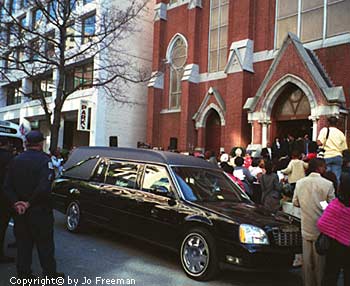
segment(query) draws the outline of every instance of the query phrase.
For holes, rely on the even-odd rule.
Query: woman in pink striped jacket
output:
[[[343,269],[344,277],[344,285],[346,286],[350,285],[350,172],[343,172],[338,193],[338,198],[333,200],[328,206],[321,217],[318,221],[318,227],[320,231],[331,238],[331,245],[326,257],[326,265],[322,286],[336,286],[340,270]]]

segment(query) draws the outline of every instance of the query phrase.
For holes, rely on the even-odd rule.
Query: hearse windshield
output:
[[[197,202],[220,202],[224,201],[237,202],[250,201],[246,194],[241,191],[230,178],[227,177],[222,171],[207,169],[191,167],[172,167],[179,185],[186,200]]]

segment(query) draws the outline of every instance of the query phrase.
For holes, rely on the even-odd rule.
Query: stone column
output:
[[[312,116],[311,117],[310,115],[309,120],[312,120],[312,128],[313,126],[312,133],[312,139],[310,140],[315,141],[317,140],[318,130],[318,117]]]
[[[261,140],[263,148],[264,147],[266,147],[267,141],[267,130],[268,126],[267,122],[261,122],[262,128],[262,136]]]

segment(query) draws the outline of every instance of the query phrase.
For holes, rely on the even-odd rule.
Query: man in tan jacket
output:
[[[320,233],[317,227],[317,222],[323,211],[320,202],[325,201],[329,202],[335,198],[335,191],[332,182],[329,181],[321,176],[326,171],[326,164],[324,159],[316,158],[310,161],[309,166],[309,170],[311,173],[306,177],[299,180],[296,184],[293,200],[293,205],[301,208],[301,224],[303,243],[303,271],[304,285],[309,286],[321,286],[321,283],[324,270],[325,257],[318,255],[315,249],[315,241]]]
[[[327,171],[332,171],[336,175],[338,184],[340,183],[340,179],[343,160],[342,152],[348,148],[345,136],[343,132],[337,128],[337,124],[338,120],[335,116],[331,116],[328,120],[328,127],[321,128],[319,135],[317,139],[317,144],[323,147],[325,151],[324,154],[324,158],[326,162],[327,167]]]

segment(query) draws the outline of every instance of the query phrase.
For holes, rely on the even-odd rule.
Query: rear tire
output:
[[[81,212],[79,203],[76,201],[72,201],[68,206],[66,212],[66,227],[68,231],[75,233],[79,232],[81,229],[82,222],[81,217]]]
[[[181,244],[180,253],[180,258],[182,267],[186,274],[191,278],[195,280],[202,281],[207,281],[213,279],[218,272],[219,271],[217,250],[214,237],[212,235],[209,231],[203,228],[193,228],[188,231],[184,236]]]

